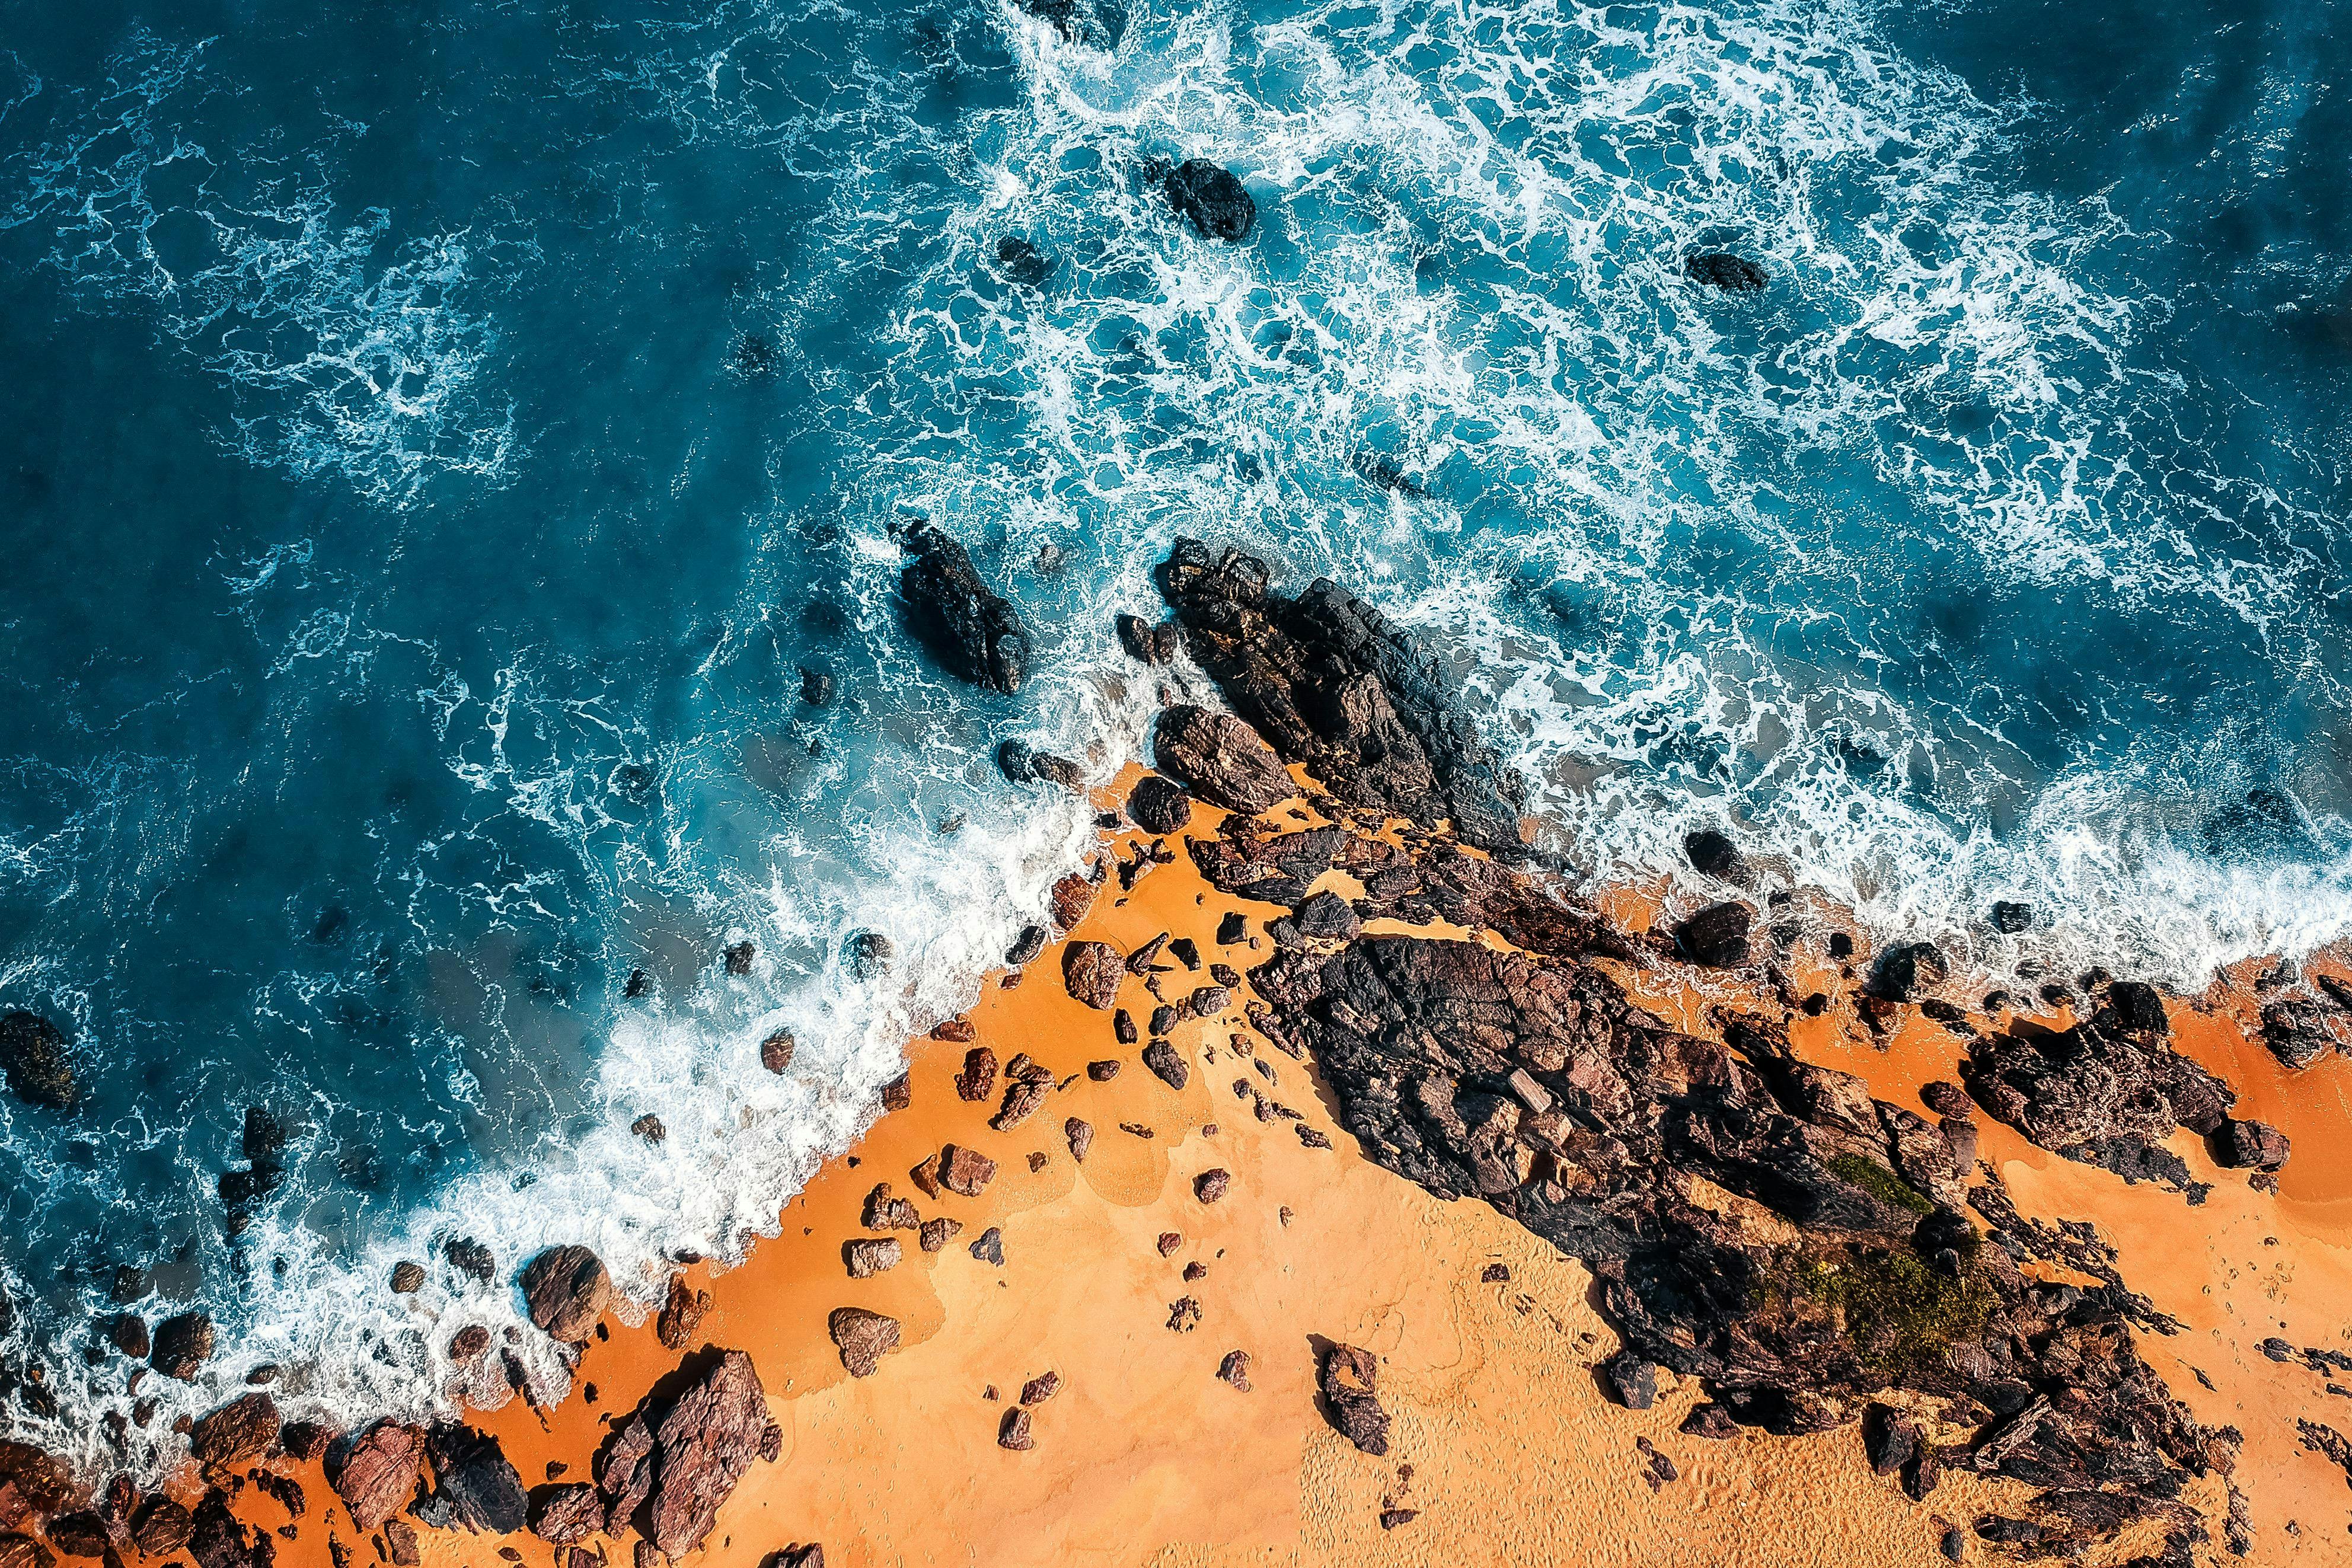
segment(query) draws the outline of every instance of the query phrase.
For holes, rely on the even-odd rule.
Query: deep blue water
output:
[[[666,1248],[730,1252],[870,1111],[908,1030],[951,1010],[1087,841],[1080,806],[1003,783],[987,755],[1008,734],[1117,768],[1155,700],[1109,634],[1175,533],[1229,538],[1349,581],[1429,637],[1534,783],[1550,848],[1595,875],[1671,868],[1684,830],[1727,821],[1817,909],[1948,941],[1988,969],[2089,960],[2189,982],[2221,959],[2334,940],[2352,913],[2345,664],[2351,138],[2328,5],[1549,6],[1149,4],[1105,52],[993,1],[0,5],[0,998],[66,1026],[92,1095],[70,1114],[0,1101],[0,1271],[34,1341],[97,1302],[126,1260],[240,1331],[222,1375],[269,1360],[327,1405],[431,1398],[449,1325],[511,1312],[444,1269],[411,1304],[383,1294],[389,1261],[466,1233],[512,1261],[545,1239],[590,1239],[646,1291]],[[1013,699],[947,681],[896,630],[890,521],[919,512],[956,533],[1036,629],[1041,678]],[[1145,176],[1149,160],[1198,155],[1235,167],[1263,208],[1244,246],[1209,245],[1178,225]],[[232,1239],[215,1189],[254,1103],[297,1127],[285,1178]],[[122,1366],[58,1357],[71,1442],[121,1397]],[[1759,298],[1701,293],[1677,263],[1703,245],[1753,256],[1772,277]],[[852,976],[844,945],[866,928],[898,943],[889,974]],[[2030,899],[2041,925],[2010,939],[1981,924],[1992,897]],[[789,1078],[759,1072],[757,1041],[784,1025],[802,1041]],[[1034,287],[995,263],[1007,234],[1054,258]],[[839,706],[799,703],[802,665],[838,678]],[[733,979],[718,955],[748,936],[760,957]]]

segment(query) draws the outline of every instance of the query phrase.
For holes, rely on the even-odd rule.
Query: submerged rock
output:
[[[63,1111],[72,1110],[79,1102],[81,1092],[64,1034],[46,1018],[22,1009],[0,1013],[0,1068],[12,1092],[26,1103]]]
[[[900,541],[912,558],[902,570],[899,587],[908,630],[951,673],[974,685],[1008,695],[1019,692],[1025,680],[1032,652],[1029,632],[1010,602],[983,585],[963,547],[928,522],[918,522],[906,528]]]
[[[1248,235],[1256,218],[1256,204],[1240,180],[1224,167],[1206,159],[1190,159],[1168,172],[1163,180],[1163,190],[1171,208],[1189,220],[1202,238],[1238,242]]]
[[[1692,866],[1701,873],[1739,885],[1748,885],[1753,879],[1753,871],[1732,840],[1721,831],[1709,829],[1694,831],[1685,837],[1685,852]]]
[[[1694,283],[1728,292],[1741,293],[1760,291],[1768,286],[1769,277],[1758,264],[1731,253],[1719,251],[1694,252],[1685,258],[1684,268],[1686,277]]]

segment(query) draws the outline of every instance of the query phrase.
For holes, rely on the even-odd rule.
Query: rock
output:
[[[496,1276],[497,1267],[494,1256],[489,1248],[467,1238],[454,1238],[444,1243],[443,1255],[454,1270],[484,1284],[489,1284]]]
[[[1244,917],[1238,911],[1228,911],[1221,919],[1215,940],[1220,946],[1234,946],[1247,939],[1247,925]]]
[[[763,1069],[772,1074],[782,1075],[790,1069],[796,1054],[796,1038],[791,1030],[778,1029],[762,1040],[760,1051],[760,1060]]]
[[[2271,1171],[2282,1167],[2289,1158],[2290,1142],[2281,1131],[2262,1122],[2231,1119],[2208,1139],[2209,1148],[2216,1163],[2223,1167]]]
[[[1245,1351],[1234,1350],[1227,1353],[1221,1362],[1216,1374],[1218,1378],[1241,1392],[1250,1392],[1252,1387],[1248,1376],[1252,1360]]]
[[[1122,1045],[1134,1045],[1139,1037],[1131,1015],[1124,1008],[1114,1009],[1113,1027],[1115,1039]],[[1115,1073],[1118,1063],[1113,1062],[1090,1064],[1090,1072],[1093,1066],[1108,1066]]]
[[[1296,927],[1301,935],[1313,938],[1331,940],[1350,940],[1361,933],[1361,921],[1346,899],[1332,892],[1327,891],[1311,895],[1299,905],[1294,916]]]
[[[998,1079],[999,1062],[993,1051],[984,1046],[976,1046],[967,1051],[962,1067],[953,1081],[959,1098],[967,1103],[979,1103],[987,1102],[994,1093]]]
[[[893,1318],[857,1307],[836,1308],[828,1318],[828,1333],[840,1353],[844,1365],[854,1377],[873,1375],[882,1356],[899,1348],[900,1324]]]
[[[490,1343],[490,1335],[487,1326],[478,1323],[467,1325],[451,1337],[448,1349],[451,1359],[459,1364],[470,1364],[487,1353]]]
[[[1170,1331],[1177,1333],[1189,1333],[1197,1328],[1202,1317],[1201,1305],[1195,1298],[1185,1296],[1172,1303],[1166,1325]]]
[[[1379,612],[1326,579],[1292,599],[1270,591],[1271,571],[1265,562],[1238,551],[1213,552],[1198,540],[1180,538],[1157,575],[1183,630],[1188,648],[1235,710],[1285,761],[1302,766],[1340,801],[1431,825],[1448,819],[1462,841],[1511,860],[1525,857],[1520,833],[1525,786],[1484,740],[1439,677],[1439,665]],[[1259,798],[1240,808],[1261,812],[1276,800]],[[1292,793],[1287,779],[1268,779],[1267,787]],[[1163,769],[1191,779],[1183,768]]]
[[[1297,795],[1297,788],[1276,754],[1247,723],[1234,716],[1179,704],[1162,712],[1154,729],[1154,758],[1160,771],[1183,781],[1195,793],[1217,806],[1251,814],[1264,811]]]
[[[212,1318],[200,1312],[190,1312],[165,1320],[154,1329],[151,1364],[157,1372],[182,1381],[193,1381],[205,1361],[215,1353],[215,1332]]]
[[[1238,242],[1247,235],[1255,221],[1256,204],[1239,179],[1227,169],[1206,159],[1187,159],[1164,176],[1163,191],[1172,209],[1189,220],[1202,238]]]
[[[2290,998],[2266,1005],[2261,1012],[2264,1042],[2282,1064],[2293,1071],[2303,1071],[2338,1047],[2339,1041],[2319,1004],[2305,998]]]
[[[1127,815],[1147,834],[1162,837],[1173,835],[1191,823],[1192,801],[1180,784],[1156,775],[1146,775],[1130,792],[1126,806]]]
[[[1380,1458],[1387,1455],[1390,1417],[1377,1400],[1378,1362],[1369,1351],[1334,1343],[1325,1351],[1319,1372],[1319,1386],[1328,1416],[1335,1427],[1361,1451]]]
[[[1380,1527],[1385,1531],[1392,1531],[1411,1522],[1420,1517],[1420,1510],[1397,1507],[1389,1507],[1381,1510],[1378,1517]]]
[[[2020,1019],[2004,1032],[1973,1041],[1960,1072],[1975,1103],[2045,1149],[2137,1179],[2147,1176],[2185,1191],[2189,1178],[2188,1167],[2162,1145],[2179,1125],[2208,1136],[2222,1129],[2236,1095],[2226,1084],[2147,1030],[2125,1030],[2113,1007],[2105,1007],[2087,1023],[2059,1032]]]
[[[990,1118],[988,1125],[993,1130],[1007,1131],[1018,1126],[1043,1106],[1049,1084],[1034,1080],[1023,1078],[1007,1084],[1000,1110]]]
[[[1878,996],[1898,1002],[1915,1002],[1949,977],[1948,960],[1933,943],[1920,942],[1896,946],[1881,956],[1871,984]]]
[[[1082,920],[1090,908],[1098,892],[1097,884],[1076,873],[1066,873],[1056,881],[1051,892],[1053,912],[1056,925],[1064,931],[1071,930]]]
[[[1003,1264],[1001,1230],[995,1227],[988,1227],[969,1249],[973,1259],[999,1267]]]
[[[1091,1124],[1077,1117],[1070,1117],[1066,1122],[1064,1130],[1070,1155],[1075,1161],[1084,1164],[1095,1137]]]
[[[1015,1406],[1005,1410],[1000,1423],[997,1441],[1000,1447],[1013,1451],[1027,1451],[1034,1448],[1030,1412],[1024,1406]]]
[[[419,1292],[425,1281],[425,1271],[420,1264],[410,1260],[403,1260],[394,1265],[390,1276],[390,1288],[393,1293],[405,1295]]]
[[[1737,1438],[1742,1429],[1727,1406],[1710,1400],[1693,1408],[1677,1428],[1685,1435],[1720,1440]]]
[[[1622,1352],[1601,1364],[1598,1370],[1602,1381],[1618,1402],[1631,1409],[1644,1410],[1652,1407],[1656,1398],[1656,1365],[1649,1361],[1627,1352]]]
[[[844,1243],[843,1252],[848,1276],[854,1279],[866,1279],[893,1268],[902,1260],[901,1241],[895,1238],[859,1238]]]
[[[1115,946],[1095,941],[1073,941],[1066,946],[1063,963],[1065,983],[1070,997],[1097,1010],[1108,1010],[1115,1006],[1119,988],[1127,974],[1124,957]]]
[[[910,1074],[903,1072],[897,1077],[885,1083],[880,1090],[881,1103],[886,1112],[903,1112],[911,1106],[911,1088]]]
[[[325,1474],[360,1532],[370,1532],[408,1504],[417,1489],[425,1453],[423,1436],[416,1428],[381,1420],[329,1450]]]
[[[1990,924],[1996,932],[2005,935],[2019,935],[2030,929],[2032,923],[2032,911],[2031,905],[2020,902],[1998,901],[1990,904]]]
[[[1130,655],[1148,664],[1163,665],[1172,663],[1180,651],[1180,636],[1174,623],[1166,622],[1150,625],[1133,614],[1120,614],[1115,622],[1121,643]]]
[[[82,1092],[63,1033],[46,1018],[21,1009],[0,1013],[0,1069],[12,1093],[27,1104],[69,1112],[79,1103]]]
[[[1141,1059],[1147,1069],[1171,1089],[1181,1092],[1185,1089],[1189,1082],[1189,1068],[1182,1057],[1165,1040],[1156,1040],[1142,1051]]]
[[[936,1218],[921,1223],[919,1230],[919,1244],[921,1250],[927,1253],[935,1253],[942,1250],[947,1242],[962,1229],[961,1222],[946,1218]]]
[[[605,1505],[594,1486],[583,1482],[545,1485],[535,1490],[529,1498],[529,1523],[532,1533],[557,1547],[580,1544],[605,1528]]]
[[[256,1531],[250,1535],[230,1511],[225,1495],[217,1488],[206,1491],[194,1511],[189,1550],[200,1568],[268,1568],[274,1557],[273,1544],[267,1531]]]
[[[132,1360],[144,1361],[152,1354],[152,1338],[146,1322],[136,1312],[123,1312],[110,1320],[107,1331],[109,1340],[120,1353]]]
[[[29,1536],[11,1533],[0,1533],[0,1568],[55,1568],[57,1559],[45,1544]],[[163,1550],[177,1550],[176,1545]]]
[[[1685,957],[1703,967],[1729,968],[1742,967],[1749,961],[1751,913],[1746,905],[1732,901],[1707,905],[1674,927],[1677,945]]]
[[[1033,766],[1033,750],[1026,743],[1013,738],[1007,738],[1000,743],[995,751],[995,758],[1000,771],[1008,781],[1017,783],[1034,782],[1035,777]]]
[[[1024,1386],[1019,1402],[1024,1406],[1034,1406],[1052,1397],[1060,1388],[1060,1380],[1057,1374],[1049,1370],[1038,1377],[1029,1380]]]
[[[28,1520],[55,1516],[75,1499],[78,1491],[71,1472],[59,1461],[37,1447],[11,1438],[0,1437],[0,1528],[14,1528]]]
[[[531,1322],[562,1343],[578,1344],[587,1343],[611,1301],[612,1284],[604,1265],[593,1251],[584,1247],[569,1244],[542,1250],[524,1269],[520,1282]]]
[[[1708,829],[1694,831],[1686,835],[1684,843],[1685,856],[1694,868],[1703,874],[1738,885],[1749,885],[1753,879],[1753,871],[1732,840],[1720,831]]]
[[[650,1143],[658,1144],[666,1141],[667,1130],[665,1125],[656,1114],[647,1113],[639,1117],[632,1124],[631,1130],[632,1134]]]
[[[684,1349],[715,1303],[709,1291],[692,1288],[682,1275],[672,1277],[665,1301],[656,1320],[657,1339],[664,1348],[675,1352]]]
[[[269,1395],[257,1393],[246,1395],[211,1411],[194,1423],[190,1434],[190,1451],[205,1465],[226,1469],[261,1456],[277,1441],[281,1424],[278,1407]]]
[[[874,1230],[904,1229],[919,1229],[921,1220],[912,1203],[892,1196],[890,1183],[883,1182],[877,1185],[868,1194],[862,1210],[861,1222],[866,1228]]]
[[[833,705],[837,690],[837,683],[831,674],[799,665],[798,671],[802,678],[802,702],[813,707],[823,708]]]
[[[1008,695],[1019,692],[1025,679],[1031,655],[1030,635],[1011,603],[982,584],[964,548],[925,520],[908,527],[899,540],[911,558],[901,571],[899,588],[907,629],[952,674],[979,686]]]
[[[1183,1009],[1174,1004],[1164,1004],[1154,1009],[1149,1022],[1151,1033],[1156,1036],[1163,1036],[1170,1033],[1182,1021],[1185,1015]],[[1155,1040],[1154,1044],[1165,1044],[1160,1040]]]
[[[895,956],[895,944],[884,934],[869,931],[854,933],[848,943],[848,967],[853,977],[861,980],[873,978],[886,972]]]
[[[756,946],[747,938],[725,947],[723,955],[726,972],[731,977],[741,977],[750,974],[756,953]]]
[[[1087,1062],[1086,1073],[1089,1081],[1096,1082],[1108,1082],[1118,1075],[1122,1064],[1115,1060],[1104,1060]],[[1124,1043],[1133,1043],[1131,1040]]]
[[[1731,253],[1717,251],[1694,252],[1685,257],[1684,273],[1693,283],[1727,292],[1746,293],[1762,291],[1769,281],[1763,270],[1753,262]]]
[[[1213,1168],[1196,1176],[1192,1185],[1196,1199],[1205,1205],[1217,1203],[1230,1188],[1231,1174],[1223,1168]]]
[[[143,1556],[163,1557],[185,1547],[193,1533],[194,1518],[190,1509],[167,1497],[152,1497],[141,1505],[131,1520],[131,1539]]]
[[[2171,1030],[2160,993],[2152,986],[2137,981],[2116,981],[2109,987],[2107,1003],[2114,1015],[2114,1026],[2124,1032],[2152,1040],[2168,1039]]]
[[[675,1562],[699,1546],[713,1527],[718,1513],[767,1440],[770,1418],[763,1390],[751,1358],[738,1350],[722,1353],[660,1419],[654,1435],[657,1478],[650,1504],[649,1535],[656,1546]]]
[[[1874,1473],[1881,1476],[1894,1474],[1912,1460],[1920,1447],[1920,1433],[1916,1424],[1883,1403],[1872,1402],[1864,1406],[1859,1425],[1866,1458]]]
[[[450,1521],[467,1530],[496,1535],[511,1535],[526,1527],[529,1505],[518,1475],[494,1437],[461,1423],[438,1422],[426,1428],[424,1449],[434,1472],[434,1501],[447,1508]]]
[[[1050,936],[1048,930],[1042,925],[1032,924],[1024,925],[1016,941],[1005,955],[1006,964],[1017,968],[1034,961],[1043,951]]]
[[[1087,779],[1084,770],[1076,763],[1054,754],[1040,752],[1032,754],[1029,769],[1036,779],[1052,784],[1073,793],[1082,794],[1086,792]]]

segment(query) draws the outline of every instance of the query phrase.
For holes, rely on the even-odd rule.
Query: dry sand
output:
[[[751,1353],[785,1437],[780,1461],[752,1468],[700,1556],[717,1568],[749,1568],[788,1542],[821,1542],[834,1568],[894,1564],[1897,1564],[1938,1563],[1938,1526],[1999,1505],[2005,1484],[1956,1474],[1922,1506],[1869,1471],[1852,1427],[1804,1438],[1706,1441],[1676,1431],[1698,1393],[1667,1376],[1658,1406],[1637,1414],[1609,1402],[1589,1369],[1617,1343],[1590,1303],[1591,1274],[1479,1202],[1444,1203],[1360,1158],[1301,1062],[1251,1041],[1277,1076],[1270,1084],[1231,1046],[1242,1012],[1181,1027],[1192,1082],[1171,1092],[1113,1040],[1111,1020],[1066,995],[1056,945],[1012,989],[992,976],[968,1018],[1002,1060],[1024,1051],[1067,1082],[1026,1124],[997,1134],[951,1084],[966,1046],[919,1040],[911,1051],[912,1108],[885,1116],[784,1211],[782,1235],[708,1285],[718,1301],[693,1341]],[[2280,1197],[2255,1193],[2183,1134],[2175,1147],[2215,1190],[2204,1206],[2044,1154],[1988,1120],[1982,1145],[2030,1216],[2089,1218],[2119,1249],[2126,1281],[2188,1326],[2177,1338],[2142,1335],[2142,1350],[2202,1419],[2241,1426],[2261,1563],[2352,1563],[2352,1496],[2343,1473],[2294,1440],[2297,1414],[2352,1430],[2352,1403],[2302,1366],[2266,1360],[2260,1340],[2352,1349],[2352,1151],[2345,1147],[2352,1066],[2336,1058],[2290,1081],[2241,1032],[2248,999],[2231,990],[2175,1012],[2183,1047],[2241,1089],[2243,1112],[2281,1124],[2296,1143]],[[544,1416],[519,1401],[484,1417],[530,1486],[564,1468],[580,1480],[604,1432],[680,1360],[653,1333],[613,1321],[584,1357],[573,1396]],[[1132,948],[1165,930],[1243,969],[1270,955],[1215,947],[1221,915],[1239,906],[1256,934],[1279,909],[1222,898],[1181,854],[1122,896],[1111,882],[1074,936]],[[1919,1084],[1949,1077],[1961,1040],[1916,1014],[1883,1051],[1853,1016],[1840,976],[1811,974],[1838,1004],[1793,1032],[1806,1056],[1863,1074],[1883,1098],[1916,1108]],[[1395,1428],[1387,1459],[1355,1451],[1318,1415],[1313,1385],[1318,1335],[1375,1350]],[[873,1279],[848,1280],[841,1254],[869,1188],[885,1179],[922,1211],[963,1222],[954,1241]],[[824,1331],[828,1312],[850,1304],[900,1318],[906,1343],[868,1379],[848,1378]],[[950,1141],[987,1153],[1002,1173],[979,1199],[923,1197],[907,1173]],[[1655,1006],[1703,1029],[1708,1007],[1741,997],[1665,965],[1633,979]],[[1032,1451],[1000,1448],[997,1424],[1026,1380],[1054,1371],[1061,1390],[1034,1409]],[[1257,1122],[1230,1087],[1241,1076],[1302,1113],[1335,1146],[1307,1148],[1286,1121]],[[499,1542],[425,1531],[425,1563],[491,1568]],[[326,1562],[317,1505],[280,1562]],[[1638,1437],[1670,1457],[1681,1479],[1652,1490]],[[1252,1357],[1248,1393],[1217,1380],[1220,1359],[1236,1348]],[[1222,1202],[1199,1203],[1192,1178],[1214,1166],[1233,1174]],[[975,1260],[968,1247],[991,1224],[1002,1228],[1003,1266]],[[1072,1115],[1097,1133],[1083,1166],[1063,1140]],[[346,1540],[350,1526],[314,1472],[304,1479]],[[248,1490],[238,1511],[277,1526],[285,1514]],[[1197,1299],[1199,1327],[1171,1331],[1171,1303]],[[1132,979],[1120,998],[1140,1022],[1153,999]],[[1179,969],[1165,983],[1171,998],[1208,980]],[[1087,1079],[1087,1061],[1122,1062],[1109,1083]],[[525,1563],[561,1555],[521,1537]]]

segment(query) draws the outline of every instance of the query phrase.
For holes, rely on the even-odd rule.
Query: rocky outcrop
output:
[[[1189,220],[1202,238],[1237,242],[1247,236],[1256,219],[1256,204],[1239,179],[1227,169],[1207,159],[1190,159],[1167,172],[1162,180],[1163,192],[1171,208]]]
[[[1296,786],[1275,754],[1253,728],[1234,716],[1185,704],[1164,709],[1154,728],[1154,764],[1213,804],[1247,814],[1265,810],[1296,794]]]
[[[193,1381],[215,1350],[216,1334],[213,1321],[206,1313],[193,1312],[169,1318],[157,1326],[152,1336],[151,1364],[159,1373],[184,1381]]]
[[[610,1274],[595,1253],[583,1246],[567,1245],[547,1249],[535,1256],[524,1269],[520,1282],[532,1322],[557,1341],[575,1344],[587,1343],[612,1299]]]
[[[437,1422],[426,1429],[424,1449],[434,1477],[434,1489],[416,1511],[426,1523],[495,1535],[509,1535],[526,1528],[529,1504],[518,1474],[494,1437],[459,1422]]]
[[[359,1531],[368,1533],[407,1505],[417,1490],[425,1458],[423,1434],[414,1427],[389,1421],[379,1421],[329,1449],[325,1474]]]
[[[70,1112],[81,1099],[81,1088],[64,1034],[45,1017],[22,1009],[0,1013],[0,1069],[11,1092],[26,1104]]]
[[[770,1421],[763,1389],[749,1355],[730,1349],[715,1358],[661,1418],[655,1433],[656,1479],[650,1502],[648,1538],[674,1562],[699,1546],[711,1529],[719,1511],[761,1450]]]
[[[1875,1101],[1860,1080],[1798,1061],[1775,1023],[1730,1013],[1721,1043],[1673,1030],[1573,948],[1580,920],[1534,912],[1541,889],[1517,888],[1518,922],[1558,937],[1557,951],[1498,952],[1475,943],[1405,936],[1362,936],[1332,950],[1299,945],[1280,951],[1250,976],[1267,1009],[1255,1020],[1281,1050],[1312,1058],[1365,1155],[1446,1198],[1480,1198],[1591,1267],[1625,1348],[1610,1375],[1621,1396],[1643,1397],[1642,1368],[1664,1367],[1704,1385],[1710,1421],[1795,1434],[1854,1422],[1872,1400],[1927,1401],[1938,1416],[1904,1476],[1921,1494],[1954,1467],[2026,1480],[2050,1498],[2097,1490],[2169,1542],[2157,1561],[2181,1563],[2202,1524],[2177,1500],[2189,1479],[2230,1461],[2137,1354],[2132,1330],[2168,1328],[2080,1239],[2021,1219],[1996,1185],[1965,1188],[1947,1134],[1916,1113]],[[2126,1030],[2121,1009],[2100,1040],[2141,1045],[2143,1071],[2165,1073],[2185,1107],[2209,1086],[2156,1056],[2154,1036]],[[2101,1279],[2083,1289],[2042,1286],[2021,1266],[2039,1260]],[[2056,1540],[2082,1534],[2054,1500],[2039,1506]]]
[[[1428,828],[1448,820],[1462,841],[1493,852],[1518,856],[1524,786],[1456,709],[1436,664],[1375,610],[1328,580],[1318,580],[1294,599],[1273,591],[1267,563],[1233,549],[1218,553],[1190,538],[1179,540],[1157,575],[1194,658],[1217,683],[1234,712],[1256,727],[1285,761],[1303,765],[1338,800],[1363,810],[1407,818]]]
[[[1126,806],[1127,814],[1144,832],[1156,836],[1170,836],[1182,830],[1192,820],[1192,801],[1180,784],[1156,775],[1147,775],[1131,789]]]
[[[1003,694],[1018,693],[1025,680],[1031,657],[1031,636],[1012,604],[982,584],[963,546],[926,521],[907,527],[899,540],[910,557],[899,576],[902,608],[908,631],[947,670],[967,682]]]
[[[2072,1159],[2188,1191],[2191,1184],[2186,1164],[2161,1145],[2181,1126],[2208,1138],[2226,1132],[2236,1093],[2219,1079],[2168,1046],[2169,1026],[2152,989],[2117,982],[2102,998],[2095,994],[2087,1020],[2063,1031],[2021,1020],[2003,1032],[1975,1040],[1959,1071],[1969,1094],[1989,1114],[2012,1126],[2038,1145]]]

